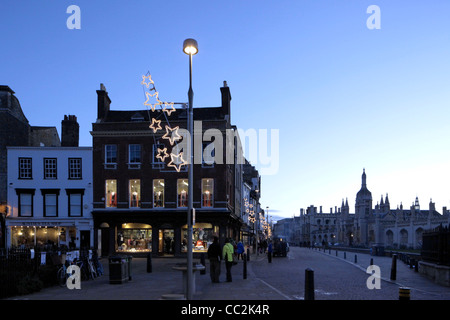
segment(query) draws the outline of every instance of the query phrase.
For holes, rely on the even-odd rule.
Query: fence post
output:
[[[243,259],[243,279],[247,279],[247,258],[245,253],[244,252]]]
[[[392,280],[396,280],[396,272],[397,258],[397,254],[393,254],[392,259],[391,272],[390,279]]]
[[[307,300],[315,300],[314,291],[314,272],[312,269],[308,268],[305,271],[305,292],[304,299]]]

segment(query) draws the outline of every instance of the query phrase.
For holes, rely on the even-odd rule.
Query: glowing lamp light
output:
[[[194,55],[198,53],[198,44],[196,40],[190,38],[183,41],[183,52],[189,55]]]

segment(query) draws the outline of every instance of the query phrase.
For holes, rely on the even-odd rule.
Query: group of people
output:
[[[234,258],[239,259],[239,257],[243,257],[244,249],[242,242],[238,243],[236,250],[232,243],[232,241],[229,237],[225,241],[225,245],[221,249],[219,242],[218,237],[214,235],[213,243],[209,246],[208,251],[208,258],[210,262],[210,275],[212,283],[219,283],[219,278],[221,270],[221,261],[224,260],[226,269],[226,282],[232,282],[231,268],[233,264]]]

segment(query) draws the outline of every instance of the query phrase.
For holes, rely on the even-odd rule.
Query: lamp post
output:
[[[193,147],[193,101],[192,78],[192,56],[198,52],[198,45],[196,40],[192,39],[186,39],[183,43],[183,52],[189,55],[189,83],[188,100],[189,104],[188,109],[189,116],[188,117],[188,129],[190,137],[189,150],[190,148],[189,154],[190,160],[188,164],[188,200],[187,223],[187,268],[186,299],[191,301],[193,292],[193,246],[192,242],[193,232],[193,163],[194,156],[193,155],[194,148]]]

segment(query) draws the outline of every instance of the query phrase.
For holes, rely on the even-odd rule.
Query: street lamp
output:
[[[187,232],[188,230],[187,239],[187,268],[186,299],[191,301],[193,292],[193,246],[192,242],[193,232],[193,158],[194,160],[193,151],[194,151],[193,144],[193,101],[192,78],[192,56],[198,53],[198,45],[196,40],[192,39],[186,39],[183,44],[183,52],[189,55],[189,85],[188,98],[189,102],[188,111],[188,129],[190,137],[189,155],[190,159],[188,166],[188,200],[187,223]]]

